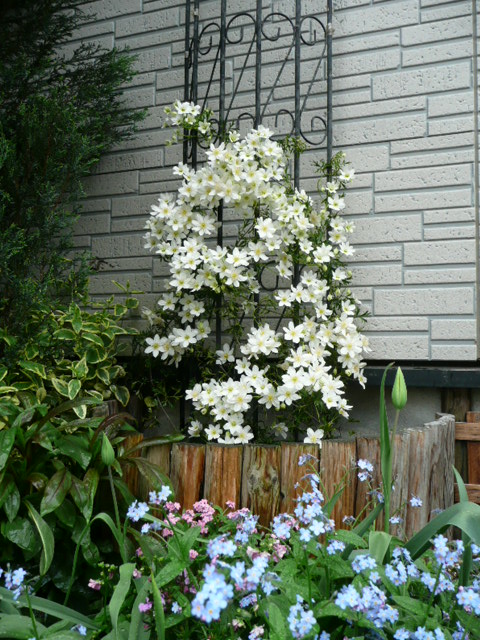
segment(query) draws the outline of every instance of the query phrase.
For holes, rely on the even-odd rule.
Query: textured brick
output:
[[[376,245],[372,247],[356,246],[354,255],[349,258],[349,263],[367,262],[371,262],[380,264],[394,261],[398,261],[402,259],[402,248],[398,246],[387,245],[385,246]],[[357,267],[356,266],[352,268],[356,271]]]
[[[424,224],[443,223],[448,223],[472,221],[475,219],[475,213],[473,208],[463,207],[459,209],[449,208],[429,211],[425,211],[424,216]]]
[[[433,170],[429,168],[425,169],[419,168],[411,170],[393,170],[386,172],[377,173],[375,180],[375,192],[417,189],[428,189],[438,187],[465,185],[470,184],[472,179],[471,165],[458,165],[446,167],[437,167]]]
[[[387,265],[369,266],[356,266],[353,272],[353,277],[352,284],[356,286],[373,285],[377,286],[382,285],[398,285],[402,283],[402,265]]]
[[[473,283],[476,279],[476,272],[474,268],[466,268],[465,266],[454,268],[441,268],[437,265],[434,267],[419,269],[405,269],[404,276],[404,281],[405,285],[429,285],[452,284]]]
[[[95,274],[90,280],[90,284],[89,291],[93,295],[107,294],[105,295],[117,294],[119,290],[114,281],[124,286],[130,283],[130,288],[141,291],[150,291],[152,286],[152,277],[150,273],[137,271],[127,274],[113,272],[108,274]]]
[[[156,149],[152,151],[140,151],[125,153],[121,152],[114,155],[111,154],[102,158],[97,168],[97,173],[104,173],[128,171],[139,169],[162,166],[164,161],[164,149]],[[140,182],[142,182],[143,171],[140,175]]]
[[[94,2],[90,2],[82,5],[82,9],[86,14],[90,14],[97,21],[141,12],[142,8],[142,0],[95,0]]]
[[[136,192],[138,188],[138,172],[127,172],[119,174],[114,173],[108,174],[96,175],[86,178],[84,182],[86,190],[90,196],[123,194]]]
[[[428,227],[426,226],[424,230],[424,239],[427,240],[452,239],[467,238],[475,238],[475,229],[473,225],[469,224],[465,224],[461,225],[459,224],[456,226],[449,226],[449,227],[433,225]],[[449,221],[450,225],[451,221]]]
[[[461,16],[471,16],[472,6],[472,2],[469,0],[457,0],[449,6],[441,7],[422,8],[421,15],[422,23],[433,21],[447,20]]]
[[[417,153],[422,151],[444,149],[457,149],[461,147],[471,147],[472,142],[471,135],[463,133],[454,134],[417,139],[407,139],[396,141],[392,141],[390,146],[392,154],[396,154],[413,152]]]
[[[110,213],[98,214],[90,214],[83,213],[79,217],[75,225],[75,234],[102,234],[110,232]]]
[[[442,340],[451,341],[453,335],[457,340],[474,340],[476,336],[476,332],[477,328],[475,319],[463,319],[449,320],[433,319],[431,322],[431,336],[432,340]]]
[[[403,46],[410,46],[433,42],[442,42],[448,39],[456,39],[464,36],[468,37],[471,36],[471,15],[450,20],[444,20],[427,24],[421,24],[402,28],[402,42]]]
[[[404,248],[404,261],[405,265],[433,265],[461,263],[466,264],[475,262],[475,242],[472,240],[454,240],[448,241],[408,243]]]
[[[439,152],[439,151],[420,153],[416,155],[396,156],[392,156],[390,160],[392,169],[414,167],[430,166],[433,167],[444,165],[468,163],[472,163],[474,159],[474,150],[472,147],[468,149],[454,149],[450,151]],[[437,170],[434,167],[432,171]]]
[[[149,31],[165,29],[179,25],[180,19],[180,12],[176,9],[168,9],[161,11],[157,11],[133,17],[123,18],[116,20],[116,28],[115,33],[119,38],[136,34],[143,34]]]
[[[428,115],[431,117],[447,115],[454,115],[464,113],[472,114],[473,110],[473,96],[472,91],[465,91],[455,94],[449,94],[448,99],[443,96],[431,96],[428,100]]]
[[[340,123],[334,128],[333,137],[334,145],[339,147],[355,144],[361,144],[375,142],[382,142],[392,140],[403,139],[406,137],[417,137],[424,136],[426,132],[426,125],[424,116],[420,115],[409,115],[407,116],[389,117],[378,120],[368,119],[359,119],[353,122],[345,123]]]
[[[375,313],[379,315],[445,315],[450,314],[455,316],[474,313],[474,292],[472,287],[449,287],[447,288],[411,288],[403,290],[397,289],[376,289],[374,297],[374,305]]]
[[[468,360],[466,361],[476,360],[478,356],[476,344],[449,344],[440,343],[431,345],[431,360],[440,360],[459,361]]]
[[[430,121],[428,131],[429,135],[433,136],[461,132],[469,132],[474,130],[474,119],[472,114],[468,116],[455,118],[451,117],[435,119]]]
[[[470,79],[471,71],[469,62],[461,62],[455,64],[401,71],[373,77],[372,83],[373,87],[373,98],[376,100],[452,90],[465,88],[470,86]]]
[[[351,36],[358,33],[363,34],[374,31],[386,30],[407,25],[412,25],[417,23],[418,17],[418,4],[417,0],[396,0],[396,2],[367,8],[353,9],[347,12],[340,14],[337,21],[336,36]]]
[[[390,359],[394,353],[397,360],[424,360],[428,359],[429,349],[429,342],[428,335],[391,335],[387,334],[381,335],[367,333],[372,351],[369,359],[376,360]]]
[[[453,44],[449,41],[445,44],[441,44],[435,45],[429,44],[422,47],[418,47],[407,49],[402,52],[402,67],[437,64],[440,62],[447,62],[471,57],[472,53],[472,46],[471,41],[466,40]]]
[[[352,242],[354,245],[365,244],[384,243],[393,242],[391,243],[413,240],[420,240],[422,231],[421,218],[419,215],[411,215],[407,216],[370,216],[355,220],[355,229],[352,235]]]
[[[114,198],[112,202],[112,217],[135,215],[145,215],[145,220],[148,215],[151,205],[155,203],[155,199],[150,194],[145,196],[133,196],[135,197]]]
[[[442,206],[449,207],[462,205],[471,206],[472,202],[472,194],[471,189],[453,189],[449,191],[419,191],[411,194],[405,193],[393,195],[381,195],[375,197],[375,212],[397,212],[411,210],[437,209]]]
[[[116,236],[111,235],[107,236],[100,236],[92,239],[92,253],[96,256],[102,258],[108,258],[132,256],[143,256],[147,255],[147,251],[144,247],[144,240],[142,235],[122,235]]]
[[[334,65],[332,65],[334,77],[350,76],[357,74],[383,71],[397,68],[400,63],[400,51],[389,49],[374,51],[362,54],[357,52],[351,55],[336,56]]]
[[[369,333],[374,332],[400,332],[404,333],[409,331],[413,331],[417,332],[422,331],[426,332],[429,328],[429,322],[428,318],[415,316],[408,317],[402,316],[404,317],[373,317],[367,319],[367,330]]]

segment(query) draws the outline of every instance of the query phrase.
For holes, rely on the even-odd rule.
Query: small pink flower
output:
[[[192,561],[198,556],[198,552],[195,550],[191,549],[189,552],[189,556]]]
[[[139,557],[143,556],[143,552],[141,548],[140,547],[136,549],[136,556]]]
[[[137,569],[135,568],[132,575],[134,579],[140,579],[138,578],[142,577],[142,573]]]
[[[226,502],[226,503],[227,508],[234,510],[236,506],[234,501],[230,501],[230,500]]]
[[[168,512],[173,513],[180,511],[181,507],[180,503],[176,502],[168,502],[165,504],[165,508]]]
[[[99,581],[92,579],[90,579],[88,585],[89,588],[99,591],[100,590],[102,585],[101,584]]]
[[[139,604],[138,607],[140,612],[143,613],[150,611],[152,608],[152,601],[151,603],[147,597],[147,599],[145,603],[143,603]]]

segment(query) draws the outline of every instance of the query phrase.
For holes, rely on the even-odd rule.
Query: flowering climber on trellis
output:
[[[171,364],[178,364],[185,355],[197,351],[207,359],[203,377],[185,393],[196,411],[188,432],[195,437],[203,433],[208,439],[228,443],[246,443],[255,436],[249,423],[253,411],[264,407],[276,416],[267,428],[274,434],[286,435],[288,430],[282,417],[296,420],[296,428],[309,429],[307,438],[321,439],[320,427],[330,429],[338,415],[348,416],[349,407],[344,396],[344,380],[351,377],[364,384],[362,357],[369,345],[357,327],[356,318],[360,317],[359,304],[348,287],[352,276],[342,261],[354,252],[347,239],[354,227],[339,216],[345,206],[344,189],[355,173],[346,167],[343,154],[338,154],[324,170],[330,172],[325,186],[321,187],[322,202],[319,208],[304,191],[292,187],[288,174],[288,151],[295,143],[290,141],[283,145],[273,140],[273,132],[261,124],[242,138],[238,131],[230,130],[223,141],[209,143],[205,164],[196,170],[180,162],[172,171],[183,179],[177,194],[160,196],[147,221],[146,246],[168,262],[170,272],[165,292],[158,301],[159,312],[148,317],[160,320],[161,330],[147,341],[146,352]],[[169,111],[171,123],[212,136],[207,113],[191,103],[177,102]],[[217,242],[217,209],[222,205],[239,224],[238,237],[221,247]],[[222,348],[214,345],[212,330],[220,303],[223,323]]]

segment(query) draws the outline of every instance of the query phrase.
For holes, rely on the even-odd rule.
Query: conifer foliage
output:
[[[0,4],[0,247],[0,326],[15,331],[32,308],[81,292],[86,263],[72,261],[69,256],[73,225],[79,210],[77,203],[83,194],[82,179],[92,171],[103,152],[131,134],[144,113],[127,107],[120,90],[132,78],[134,58],[125,51],[109,50],[77,40],[78,46],[70,43],[73,33],[95,17],[84,12],[80,0],[6,0]]]

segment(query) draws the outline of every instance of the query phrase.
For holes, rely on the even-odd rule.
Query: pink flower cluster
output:
[[[208,534],[208,524],[212,521],[215,514],[215,509],[210,505],[206,499],[202,499],[194,504],[192,509],[186,510],[181,517],[186,522],[192,526],[201,526],[201,533],[205,535]]]

